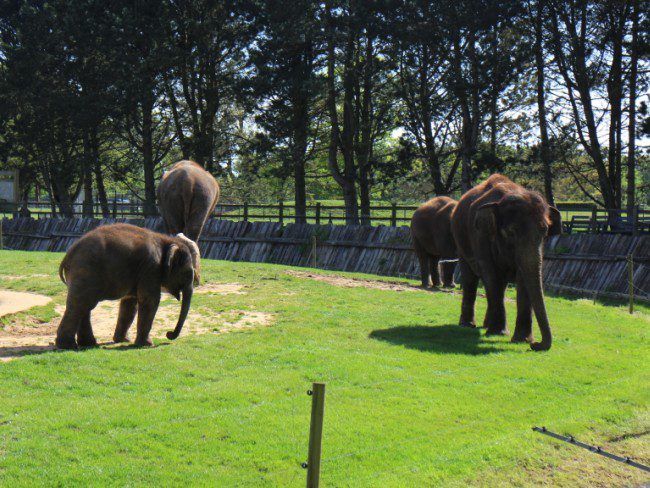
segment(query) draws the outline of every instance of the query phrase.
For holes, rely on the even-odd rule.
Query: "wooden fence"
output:
[[[297,224],[283,225],[277,222],[237,222],[228,220],[210,219],[207,223],[199,243],[203,258],[280,264],[294,266],[312,266],[314,258],[312,253],[314,237],[316,241],[316,264],[318,268],[419,279],[419,269],[412,247],[409,229],[405,227],[372,226],[348,226]],[[628,295],[627,257],[633,255],[633,284],[638,298],[650,301],[650,236],[608,235],[555,235],[546,242],[544,280],[547,289],[618,298]],[[102,224],[124,221],[158,231],[164,231],[160,217],[143,219],[43,219],[19,218],[3,220],[4,244],[6,248],[19,250],[64,252],[80,235]]]
[[[564,232],[569,234],[580,233],[616,233],[636,235],[650,232],[650,209],[635,207],[629,214],[626,210],[616,209],[603,209],[591,204],[577,203],[560,203],[556,206],[562,214]],[[307,206],[304,215],[298,214],[295,205],[280,202],[276,204],[253,204],[245,203],[219,203],[215,209],[213,217],[237,221],[268,221],[283,224],[305,222],[320,225],[346,224],[345,207],[341,205],[326,205],[319,202]],[[368,215],[360,215],[361,220],[369,225],[383,225],[395,227],[402,225],[409,225],[411,217],[417,205],[398,205],[394,203],[390,205],[371,205]],[[115,219],[120,218],[145,218],[144,203],[133,196],[115,197],[109,202],[108,217]],[[57,217],[49,202],[33,201],[27,203],[30,216],[37,218],[48,218]],[[21,208],[16,203],[0,203],[0,213],[17,217],[21,215]],[[74,204],[72,215],[76,217],[84,217],[81,204]],[[103,218],[99,203],[95,202],[91,213],[97,218]],[[157,208],[152,211],[157,215]]]

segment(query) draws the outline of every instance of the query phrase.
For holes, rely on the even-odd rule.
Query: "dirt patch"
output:
[[[6,362],[27,354],[45,352],[54,349],[54,339],[60,321],[60,317],[46,323],[36,324],[28,317],[19,323],[11,324],[0,332],[0,362]],[[238,310],[219,313],[215,313],[206,307],[191,308],[181,335],[216,333],[223,333],[272,325],[273,315],[268,313]],[[117,319],[118,309],[118,301],[101,303],[92,311],[91,318],[94,335],[102,347],[113,347],[112,338]],[[181,304],[163,304],[159,308],[155,318],[151,335],[154,340],[166,339],[164,334],[175,327]],[[55,310],[61,317],[65,311],[65,306],[57,306]],[[135,336],[137,316],[130,331],[130,337]]]
[[[451,289],[446,289],[442,288],[438,289],[431,288],[427,289],[409,283],[362,279],[345,277],[334,275],[328,275],[309,272],[291,270],[286,273],[292,276],[311,279],[342,287],[359,287],[386,290],[401,292],[415,292],[419,291],[430,292],[435,292],[458,293]]]
[[[194,293],[203,294],[245,294],[245,291],[243,291],[244,285],[237,283],[207,283],[199,286],[195,288]]]
[[[29,293],[0,290],[0,317],[2,316],[11,314],[30,309],[32,307],[45,305],[51,301],[51,298],[41,295]]]

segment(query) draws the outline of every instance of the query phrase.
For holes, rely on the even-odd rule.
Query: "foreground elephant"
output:
[[[457,257],[455,244],[451,229],[451,215],[458,202],[448,197],[441,196],[433,198],[420,206],[415,212],[411,220],[411,232],[414,248],[419,261],[421,274],[422,286],[427,287],[432,285],[436,287],[440,286],[439,261],[453,259]],[[454,278],[455,262],[441,263],[442,281],[445,287],[455,287]]]
[[[488,334],[508,334],[503,296],[509,281],[517,284],[517,312],[516,327],[512,338],[513,342],[530,342],[533,350],[548,350],[552,343],[552,336],[545,307],[542,280],[543,246],[544,237],[559,234],[561,230],[561,219],[559,211],[550,205],[536,192],[528,190],[499,174],[492,176],[463,195],[452,216],[452,229],[459,252],[463,293],[460,325],[475,327],[474,308],[479,277],[483,282],[486,290],[488,306],[484,322]],[[542,337],[541,342],[533,342],[532,329],[532,310],[534,310]]]
[[[212,214],[220,194],[220,188],[214,177],[195,162],[187,160],[176,162],[164,175],[158,189],[158,199],[162,217],[170,234],[182,233],[197,243],[207,218]]]
[[[172,237],[128,224],[114,224],[99,227],[87,233],[68,250],[59,268],[59,275],[68,288],[66,309],[57,332],[56,347],[63,349],[73,349],[77,347],[93,347],[97,345],[91,326],[91,312],[99,301],[120,299],[119,314],[113,340],[117,342],[124,342],[137,311],[137,336],[134,344],[141,346],[152,345],[149,335],[160,300],[161,290],[167,291],[179,300],[183,294],[180,314],[175,330],[166,334],[169,339],[174,339],[179,335],[189,310],[193,292],[193,285],[199,282],[198,272],[199,252],[197,245],[182,234]]]

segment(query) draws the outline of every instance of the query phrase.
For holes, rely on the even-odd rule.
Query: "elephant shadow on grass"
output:
[[[54,344],[42,345],[32,345],[28,344],[24,345],[0,346],[0,363],[7,362],[23,357],[52,353],[58,353],[65,352],[55,348]],[[169,342],[160,342],[151,347],[143,348],[132,343],[99,342],[98,347],[86,348],[80,348],[75,352],[80,353],[100,349],[106,351],[126,351],[139,349],[146,350],[151,350],[172,344]]]
[[[501,352],[505,349],[500,347],[501,343],[491,338],[484,337],[481,328],[466,328],[450,324],[435,326],[409,325],[373,330],[368,336],[373,339],[388,342],[394,345],[402,346],[420,351],[441,354],[453,354],[482,355]]]

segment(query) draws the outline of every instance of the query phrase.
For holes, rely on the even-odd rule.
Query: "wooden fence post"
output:
[[[0,250],[4,250],[3,235],[3,226],[4,216],[3,216],[1,217],[0,218]]]
[[[317,201],[316,206],[315,217],[315,221],[316,225],[320,225],[321,211],[321,203]]]
[[[391,226],[396,227],[397,227],[397,207],[396,203],[392,203],[391,216]]]
[[[248,221],[248,217],[249,213],[248,204],[247,202],[244,202],[243,209],[243,219],[244,221]]]
[[[312,398],[311,421],[310,426],[309,447],[307,465],[307,488],[318,488],[319,486],[321,456],[322,438],[324,413],[325,391],[325,383],[313,383],[312,389],[308,393]]]
[[[628,281],[629,303],[629,313],[633,315],[634,309],[634,284],[633,282],[634,276],[633,257],[631,253],[627,258],[628,276]]]
[[[284,205],[283,200],[280,200],[279,203],[279,214],[278,219],[279,217],[279,222],[282,226],[283,222],[284,216]]]
[[[312,267],[316,268],[317,266],[317,254],[316,256],[317,250],[317,239],[316,235],[312,235]]]
[[[638,233],[638,225],[639,207],[637,206],[633,206],[632,209],[632,235],[637,237]]]
[[[592,233],[597,233],[598,228],[597,221],[597,210],[595,206],[592,209],[591,221],[591,225]]]

